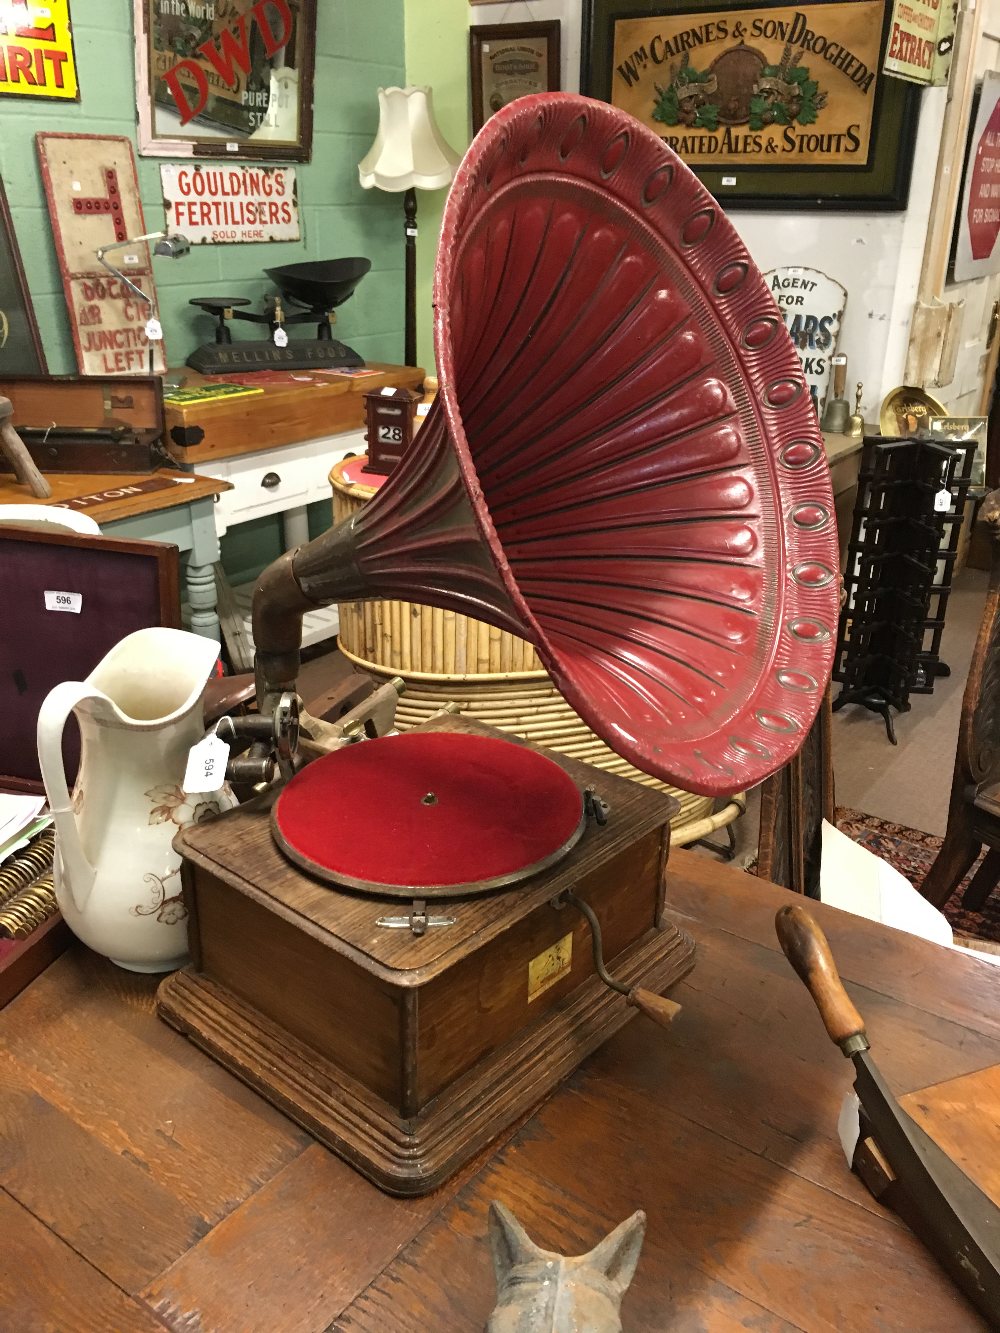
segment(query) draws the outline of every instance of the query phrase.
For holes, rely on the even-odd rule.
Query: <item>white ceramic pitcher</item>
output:
[[[187,797],[182,789],[188,753],[204,734],[202,696],[219,651],[218,644],[204,637],[168,628],[149,628],[127,635],[104,658],[84,682],[64,682],[50,691],[39,712],[37,737],[40,767],[56,831],[54,882],[60,908],[70,929],[91,948],[128,970],[150,972],[172,970],[187,962],[187,914],[181,895],[180,858],[171,845],[179,827],[208,818],[234,803],[227,790]],[[69,712],[74,711],[81,730],[81,764],[71,801],[62,760],[62,735]]]

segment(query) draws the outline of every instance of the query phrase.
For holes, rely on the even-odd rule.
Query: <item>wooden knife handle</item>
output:
[[[783,952],[811,994],[830,1038],[849,1056],[868,1047],[864,1022],[844,988],[825,935],[811,915],[798,905],[786,905],[778,911],[775,921],[776,932]]]

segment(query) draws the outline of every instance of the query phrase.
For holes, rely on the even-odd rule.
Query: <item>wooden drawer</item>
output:
[[[349,455],[365,452],[365,432],[358,430],[227,459],[214,467],[215,474],[230,482],[234,488],[221,496],[216,511],[217,527],[221,535],[230,526],[330,497],[328,474],[334,463]]]

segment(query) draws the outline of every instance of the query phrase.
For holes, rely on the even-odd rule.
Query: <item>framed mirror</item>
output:
[[[136,79],[140,153],[146,156],[186,156],[308,161],[311,153],[313,88],[316,27],[316,0],[133,0],[136,47]]]

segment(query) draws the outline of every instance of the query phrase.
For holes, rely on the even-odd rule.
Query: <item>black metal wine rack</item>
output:
[[[896,745],[892,711],[908,712],[910,693],[932,693],[936,678],[950,673],[939,652],[975,449],[974,442],[944,443],[935,439],[865,438],[844,581],[846,599],[841,613],[833,679],[843,686],[833,705],[834,711],[854,702],[882,715],[889,740]],[[945,490],[949,497],[947,508],[941,507]]]

